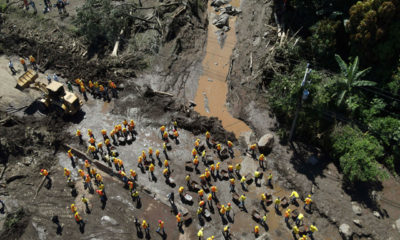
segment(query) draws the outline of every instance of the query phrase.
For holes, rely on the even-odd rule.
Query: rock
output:
[[[354,219],[353,222],[355,225],[361,228],[362,228],[362,225],[360,220],[358,219]]]
[[[274,143],[274,136],[271,134],[266,134],[260,138],[258,142],[258,147],[259,151],[263,153],[271,151]]]
[[[379,219],[380,217],[381,219],[381,214],[380,216],[379,212],[375,211],[373,211],[373,215]]]
[[[395,223],[396,227],[400,234],[400,218],[398,219],[397,219]]]
[[[211,2],[211,6],[215,7],[219,7],[229,2],[227,1],[229,0],[214,0]]]
[[[225,13],[223,14],[222,14],[218,16],[216,16],[216,17],[213,21],[213,25],[214,25],[219,28],[223,28],[225,26],[229,26],[229,15]]]
[[[114,226],[118,225],[118,222],[114,219],[108,216],[103,216],[101,219],[101,223],[102,225],[106,225],[110,224]]]
[[[361,207],[357,204],[358,203],[352,202],[352,209],[355,214],[360,216],[361,214],[362,216],[362,211]]]
[[[343,238],[347,240],[351,239],[353,233],[349,225],[344,223],[345,224],[341,224],[339,228],[339,231]]]

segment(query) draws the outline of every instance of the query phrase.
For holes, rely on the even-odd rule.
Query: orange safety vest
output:
[[[228,147],[232,147],[233,145],[234,144],[230,141],[227,142],[228,146]]]
[[[168,160],[165,160],[164,162],[164,166],[167,167],[169,166],[169,164]]]
[[[206,178],[209,178],[210,177],[210,173],[211,172],[207,171],[205,173]]]
[[[101,190],[96,190],[96,191],[99,195],[100,196],[104,196],[104,192]]]
[[[180,223],[181,221],[181,217],[177,215],[176,218],[177,222]]]
[[[64,172],[65,176],[68,176],[66,177],[70,176],[70,171],[69,170],[65,170]]]
[[[195,156],[197,155],[197,150],[195,149],[192,150],[192,155]]]
[[[30,56],[29,59],[31,63],[34,63],[36,61],[34,57],[32,56]]]
[[[206,138],[209,139],[210,138],[210,134],[207,130],[206,134]]]
[[[91,180],[90,176],[87,174],[85,180],[86,183],[89,183]]]
[[[90,162],[89,164],[88,160],[85,160],[85,166],[86,168],[90,167]]]
[[[88,84],[89,88],[92,89],[94,85],[91,80],[90,80]]]
[[[305,201],[306,205],[309,205],[310,204],[312,200],[310,198],[306,198]]]
[[[179,136],[179,133],[175,130],[174,132],[174,136],[177,137]]]
[[[199,160],[196,158],[195,157],[193,161],[194,165],[198,165],[199,164]]]
[[[215,193],[217,191],[217,187],[216,186],[212,186],[211,189],[211,191]]]
[[[159,224],[159,227],[162,228],[164,227],[164,222],[162,220]]]
[[[72,203],[71,208],[71,210],[74,214],[77,210],[76,205],[75,207]]]
[[[257,235],[259,232],[259,227],[257,226],[255,226],[254,231]]]
[[[129,189],[132,190],[133,188],[133,182],[129,181],[128,180]]]
[[[25,64],[25,60],[22,58],[20,58],[20,62],[23,66]]]
[[[81,136],[81,131],[79,130],[76,131],[76,136]]]
[[[71,151],[68,151],[68,157],[71,157],[69,158],[73,157],[73,155]]]
[[[228,167],[228,171],[231,172],[233,172],[233,165],[229,165]]]
[[[100,84],[99,89],[102,93],[104,91],[104,87],[101,85]]]
[[[75,220],[78,222],[82,220],[82,219],[78,213],[75,213]]]
[[[150,172],[153,172],[154,170],[154,165],[152,163],[149,167]]]
[[[199,190],[198,193],[199,196],[203,196],[204,195],[204,191],[203,190]]]
[[[166,128],[165,126],[161,126],[160,129],[161,132],[164,132]]]
[[[48,176],[48,171],[46,169],[42,169],[41,171],[41,175],[46,176]]]
[[[221,145],[219,144],[217,144],[217,150],[220,151],[221,149]]]
[[[132,177],[136,177],[136,172],[132,170],[131,172],[130,170],[130,173]]]

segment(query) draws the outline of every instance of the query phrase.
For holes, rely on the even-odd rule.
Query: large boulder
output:
[[[219,28],[223,28],[225,26],[229,26],[229,15],[225,13],[224,14],[218,15],[216,17],[213,21],[213,25],[214,25]]]
[[[362,210],[360,206],[355,202],[352,202],[352,208],[353,212],[357,215],[362,215]]]
[[[263,153],[267,153],[271,151],[274,143],[274,136],[271,134],[266,134],[260,138],[258,142],[258,147],[259,151]]]
[[[339,228],[339,231],[343,238],[343,239],[350,240],[352,237],[353,233],[349,225],[344,223],[345,224],[341,224]]]

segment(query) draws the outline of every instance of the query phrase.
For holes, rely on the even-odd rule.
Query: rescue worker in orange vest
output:
[[[233,168],[234,170],[233,165],[229,164],[228,167],[228,172],[229,178],[233,178]]]
[[[135,171],[131,169],[130,170],[130,174],[133,180],[136,180],[137,178],[137,176],[136,171]]]
[[[206,180],[209,182],[211,181],[211,174],[209,170],[208,169],[207,167],[205,170],[204,176],[205,175]]]
[[[86,92],[85,86],[82,84],[80,86],[80,92],[82,93],[85,100],[86,102],[88,99]]]
[[[308,208],[308,212],[309,211],[311,211],[311,206],[312,202],[311,195],[308,195],[307,199],[306,197],[305,199],[305,203],[303,207],[304,210],[307,210],[306,208]]]
[[[149,166],[149,170],[152,177],[153,179],[154,177],[154,169],[155,167],[153,163],[152,162]]]
[[[85,181],[86,187],[90,190],[92,188],[91,183],[91,178],[88,173],[85,177]]]
[[[207,198],[210,209],[213,207],[212,204],[212,194],[211,193],[207,195]]]
[[[234,144],[230,141],[227,141],[227,145],[229,150],[232,151],[233,145]]]
[[[79,87],[82,81],[81,79],[77,78],[76,80],[75,78],[75,82]]]
[[[143,158],[144,157],[140,156],[138,158],[138,167],[141,169],[143,169]]]
[[[171,183],[169,181],[169,176],[170,172],[169,172],[168,168],[164,168],[163,170],[163,174],[166,179],[167,184]]]
[[[230,178],[229,180],[230,184],[230,192],[235,192],[235,179],[234,178]]]
[[[106,201],[106,195],[103,189],[99,189],[95,191],[98,193],[98,194],[102,203],[105,203]]]
[[[85,168],[86,168],[88,173],[90,174],[90,164],[88,160],[85,160],[85,164],[84,162]]]
[[[27,73],[27,68],[24,58],[20,58],[20,62],[23,67],[25,73],[26,71]]]
[[[159,161],[160,160],[160,156],[159,158],[160,152],[158,148],[155,152],[156,157]]]
[[[66,168],[64,168],[64,176],[68,177],[66,178],[70,177],[70,173],[72,173]]]
[[[257,144],[252,144],[250,147],[250,151],[252,156],[255,157],[255,151],[257,147]]]
[[[201,199],[202,200],[204,195],[204,191],[205,190],[201,189],[198,191],[198,195],[199,199]]]
[[[192,150],[192,154],[193,158],[197,156],[197,150],[195,148]]]
[[[177,224],[179,229],[181,229],[182,228],[182,224],[181,213],[178,213],[176,216]]]
[[[123,169],[125,172],[124,164],[122,160],[120,159],[118,159],[118,165],[119,169]]]
[[[94,92],[94,88],[93,90],[94,85],[92,81],[90,79],[88,82],[88,86],[90,90],[92,93],[93,95]]]
[[[164,167],[169,169],[168,170],[170,169],[169,162],[169,161],[165,159],[164,162]]]
[[[179,136],[179,134],[177,130],[175,128],[173,131],[174,138],[177,140]]]
[[[142,155],[143,160],[146,160],[146,155],[145,151],[142,151],[141,157]]]
[[[49,178],[48,174],[49,174],[47,170],[45,169],[41,169],[40,174],[40,175],[45,176],[48,180]]]
[[[118,166],[119,159],[114,157],[113,158],[113,162],[116,169],[118,172],[120,170]]]
[[[95,176],[95,178],[98,183],[98,185],[102,184],[103,183],[102,179],[103,180],[101,175],[97,173]]]
[[[212,187],[211,185],[211,187],[212,196],[215,200],[216,198],[217,187],[213,185]]]
[[[200,143],[200,139],[196,139],[194,143],[194,146],[196,150],[198,150]]]
[[[128,179],[126,176],[126,173],[124,171],[120,170],[119,173],[122,180],[125,184],[126,186]]]
[[[118,97],[117,94],[116,85],[113,81],[109,80],[109,88],[111,89],[112,95],[113,98],[117,98]]]
[[[92,136],[89,140],[89,143],[94,146],[95,146],[95,140]]]
[[[87,129],[89,130],[86,132],[88,132],[88,136],[91,138],[95,138],[94,137],[93,133],[91,129]]]
[[[259,157],[259,164],[262,169],[264,169],[264,162],[265,158],[264,154],[261,154]]]
[[[289,221],[291,213],[291,209],[287,209],[285,212],[285,216],[284,214],[285,219],[285,223],[288,225],[289,225]]]
[[[76,208],[75,204],[71,204],[70,208],[71,208],[72,213],[73,213],[77,212],[77,208]]]
[[[161,230],[162,232],[163,237],[165,235],[164,226],[164,221],[160,220],[158,220],[158,227],[156,231],[158,233],[160,233]]]
[[[193,160],[193,163],[195,167],[195,170],[198,171],[199,159],[198,161],[197,154]]]
[[[102,129],[101,132],[102,135],[104,140],[108,138],[107,133],[108,132],[104,129]]]
[[[203,210],[205,206],[205,201],[201,200],[199,203],[199,208],[200,206]]]
[[[108,152],[109,154],[111,150],[111,146],[110,139],[108,138],[104,140],[106,141],[104,142],[106,146]]]
[[[91,145],[87,147],[89,148],[88,149],[87,152],[91,152],[93,156],[93,158],[97,159],[98,157],[96,151],[96,147],[92,145]]]
[[[226,206],[222,205],[219,212],[222,217],[225,215],[226,211],[225,207]]]
[[[163,124],[160,128],[160,131],[161,135],[165,132],[166,128]]]
[[[144,229],[146,236],[149,236],[149,225],[148,224],[144,219],[142,223],[142,228]]]
[[[105,99],[106,95],[104,91],[105,91],[103,85],[100,84],[99,86],[100,98],[103,98],[103,100],[107,100]]]
[[[77,128],[76,135],[77,136],[78,136],[80,144],[84,143],[83,142],[81,131],[78,129]]]
[[[218,154],[220,154],[221,148],[222,150],[221,144],[217,144],[216,147]]]
[[[163,135],[163,139],[164,141],[168,141],[168,132],[166,131],[164,131],[162,137]]]
[[[78,172],[79,176],[83,177],[81,178],[84,179],[84,171],[81,169],[79,169]]]
[[[71,160],[72,162],[74,159],[74,155],[73,157],[72,151],[70,148],[67,153],[68,153],[68,156]]]
[[[209,141],[211,136],[209,132],[208,131],[205,133],[206,139],[207,143]]]
[[[91,177],[95,177],[97,173],[96,169],[95,168],[91,168],[90,171],[90,173]]]
[[[75,212],[74,217],[77,223],[80,224],[81,224],[82,219],[78,212]]]
[[[116,143],[115,132],[116,134],[115,130],[111,130],[113,131],[110,131],[110,135],[112,139],[114,144]]]
[[[200,177],[200,181],[202,185],[206,185],[207,181],[206,183],[206,178],[204,174],[201,174]]]
[[[97,148],[100,152],[101,151],[102,154],[103,152],[103,147],[102,149],[103,144],[104,143],[100,142],[97,144]]]
[[[127,138],[128,137],[127,130],[126,128],[122,128],[122,132],[124,137]]]
[[[304,235],[299,239],[302,240],[307,240],[307,236],[305,235]]]
[[[37,70],[37,68],[36,59],[31,55],[30,57],[29,55],[29,59],[31,66],[35,69],[33,70]]]
[[[259,234],[259,227],[257,224],[254,228],[254,233],[257,237]]]
[[[212,175],[215,176],[215,165],[213,164],[210,165],[210,170]]]

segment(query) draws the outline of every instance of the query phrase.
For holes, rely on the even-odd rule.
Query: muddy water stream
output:
[[[218,117],[222,122],[223,127],[229,131],[232,131],[238,137],[245,132],[251,131],[249,127],[242,121],[233,117],[229,112],[226,105],[226,98],[228,90],[226,79],[229,72],[230,64],[230,59],[236,42],[235,25],[236,17],[230,17],[229,22],[230,29],[228,32],[224,33],[212,24],[213,19],[215,15],[220,14],[215,12],[214,8],[210,6],[210,2],[209,0],[208,11],[209,20],[206,53],[202,63],[203,72],[199,80],[197,92],[195,98],[196,106],[195,110],[201,114],[207,116],[211,116]],[[239,8],[240,6],[240,0],[234,0],[229,3],[234,7]],[[226,35],[220,38],[225,38],[221,47],[217,36],[222,33]]]

